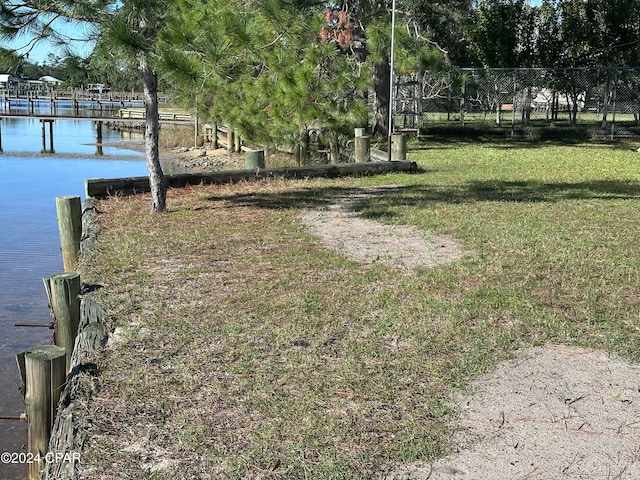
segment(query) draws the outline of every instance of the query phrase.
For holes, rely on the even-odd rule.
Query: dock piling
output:
[[[77,272],[62,272],[43,279],[44,285],[48,296],[54,322],[54,332],[55,344],[66,350],[66,368],[65,373],[69,371],[71,363],[71,358],[80,320],[80,301],[79,296],[81,287],[80,276]]]
[[[28,422],[27,437],[27,452],[33,460],[28,466],[28,480],[36,480],[40,478],[40,473],[44,467],[51,432],[56,415],[58,402],[65,382],[66,373],[65,349],[54,345],[45,345],[32,348],[17,355],[17,361],[24,387],[24,396]]]
[[[55,153],[54,147],[53,136],[53,124],[54,120],[50,119],[40,119],[42,127],[42,146],[41,153]],[[49,124],[49,135],[50,143],[49,150],[46,149],[46,137],[45,124]]]
[[[56,206],[64,271],[71,272],[76,270],[80,248],[80,244],[82,233],[82,213],[80,196],[64,196],[60,197],[56,197]]]

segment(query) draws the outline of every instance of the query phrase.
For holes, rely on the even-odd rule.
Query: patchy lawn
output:
[[[415,146],[411,155],[426,172],[417,175],[399,174],[354,179],[262,182],[225,186],[197,186],[168,192],[169,213],[151,216],[147,195],[100,202],[101,239],[82,261],[82,281],[101,284],[100,299],[109,313],[110,343],[99,359],[98,389],[87,404],[87,440],[82,460],[82,478],[257,478],[372,479],[393,471],[399,464],[436,461],[452,448],[450,441],[459,413],[448,401],[456,391],[523,347],[554,344],[594,347],[638,361],[640,261],[636,227],[640,224],[638,154],[618,145],[559,146],[530,144],[452,143],[431,141]],[[402,262],[407,256],[376,253],[364,258],[348,254],[362,225],[384,227],[373,236],[396,235],[397,244],[381,244],[399,251],[411,241],[423,241],[426,249],[448,248],[447,262]],[[330,243],[312,221],[329,218],[346,204],[351,209],[338,220],[353,219],[350,227],[335,230],[346,239]],[[372,237],[362,236],[362,251],[371,249]]]

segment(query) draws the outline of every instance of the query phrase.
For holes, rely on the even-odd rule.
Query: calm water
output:
[[[84,199],[84,182],[85,178],[135,176],[146,175],[146,167],[141,153],[107,145],[102,150],[103,156],[96,156],[96,128],[93,122],[85,120],[56,120],[53,125],[55,154],[41,154],[41,123],[33,119],[1,119],[0,124],[3,151],[0,155],[0,416],[18,415],[25,410],[19,390],[19,376],[15,359],[16,354],[33,346],[51,343],[52,331],[46,328],[21,328],[12,326],[17,322],[50,322],[50,316],[41,279],[63,270],[57,226],[55,200],[57,196],[77,195]],[[26,439],[26,424],[17,421],[0,420],[0,452],[21,452]],[[25,479],[26,467],[22,465],[9,465],[0,463],[0,479]],[[121,141],[120,133],[103,129],[103,143]]]

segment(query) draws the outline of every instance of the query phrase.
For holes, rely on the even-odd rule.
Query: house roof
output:
[[[6,82],[18,80],[18,79],[10,74],[6,74],[2,73],[4,74],[0,74],[0,82],[6,83]]]
[[[48,83],[57,83],[55,84],[63,83],[63,81],[52,76],[47,75],[39,78],[40,81]]]

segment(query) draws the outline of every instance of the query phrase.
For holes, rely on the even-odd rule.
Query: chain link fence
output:
[[[553,69],[549,68],[515,69],[457,69],[444,72],[417,72],[397,77],[394,107],[394,123],[397,130],[416,130],[420,128],[449,127],[499,131],[513,135],[575,134],[611,138],[640,136],[640,68],[575,68]]]

